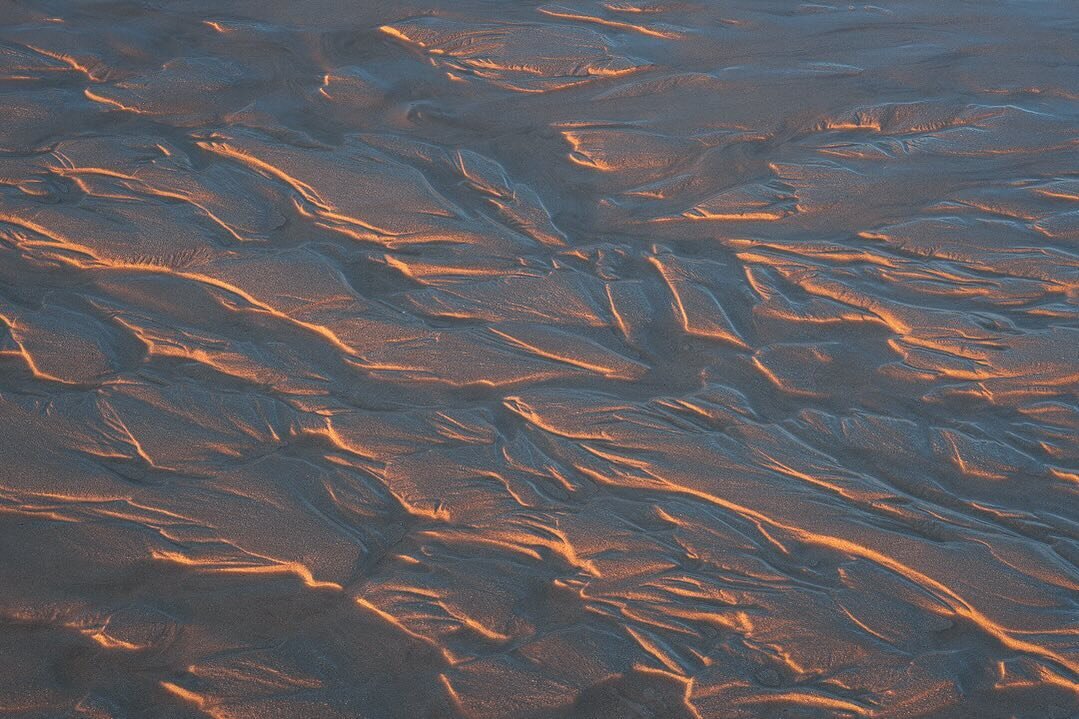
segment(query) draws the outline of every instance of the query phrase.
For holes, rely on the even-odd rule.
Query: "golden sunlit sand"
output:
[[[568,0],[564,2],[249,0],[171,2],[0,0],[0,716],[35,719],[1076,719],[1079,707],[1079,6],[1069,2],[917,0],[868,4]]]

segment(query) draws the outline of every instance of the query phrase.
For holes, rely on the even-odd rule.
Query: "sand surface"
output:
[[[889,0],[857,5],[770,0],[151,0],[0,0],[0,716],[42,719],[850,719],[1070,719],[1079,713],[1079,6],[1067,0]]]

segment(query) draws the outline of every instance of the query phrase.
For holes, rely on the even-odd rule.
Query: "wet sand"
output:
[[[0,716],[21,718],[410,719],[825,719],[1068,719],[1079,714],[1079,6],[1072,2],[917,0],[852,5],[779,1],[244,0],[167,2],[2,0],[0,29]]]

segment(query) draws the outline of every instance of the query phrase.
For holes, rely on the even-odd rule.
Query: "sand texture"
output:
[[[1069,0],[879,0],[879,4],[746,0],[0,0],[0,718],[39,719],[1076,719],[1079,711],[1079,3]]]

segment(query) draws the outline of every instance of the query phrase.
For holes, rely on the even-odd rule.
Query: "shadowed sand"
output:
[[[0,715],[23,718],[148,719],[631,719],[1074,719],[1079,713],[1079,7],[1071,2],[907,0],[870,5],[785,2],[231,0],[170,2],[3,0],[0,16]]]

